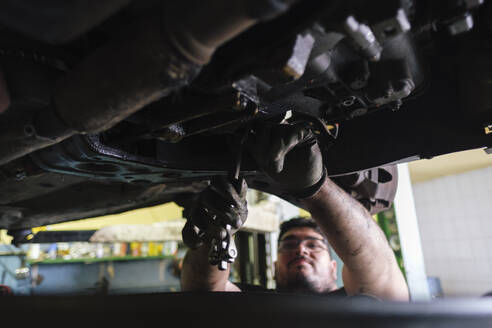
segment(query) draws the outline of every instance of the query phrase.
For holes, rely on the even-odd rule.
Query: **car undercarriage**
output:
[[[284,190],[264,175],[248,152],[241,153],[241,140],[259,123],[308,124],[318,140],[329,176],[374,214],[392,205],[398,180],[395,164],[480,147],[492,153],[492,3],[484,0],[455,0],[437,1],[415,0],[236,0],[182,1],[132,0],[85,1],[81,0],[7,0],[0,2],[0,227],[13,235],[33,227],[126,211],[174,201],[184,207],[217,176],[229,175],[237,166],[237,159],[242,157],[239,168],[249,187],[275,195],[297,204]],[[91,325],[105,323],[128,325],[150,325],[164,318],[176,319],[180,325],[217,324],[278,327],[300,326],[381,327],[485,327],[492,322],[490,300],[447,300],[425,303],[398,303],[355,297],[335,301],[320,296],[261,293],[193,293],[80,297],[16,297],[0,299],[0,306],[18,325],[27,315],[50,324]],[[57,317],[45,316],[56,308]]]
[[[47,2],[25,1],[2,1],[0,13],[0,227],[14,231],[60,222],[126,211],[172,201],[183,204],[206,187],[213,176],[230,174],[237,156],[239,137],[259,122],[310,124],[321,146],[328,175],[374,213],[390,205],[396,188],[396,171],[392,164],[474,148],[489,148],[492,144],[490,136],[492,101],[490,97],[492,6],[482,1],[381,1],[376,5],[368,1],[206,1],[138,1],[120,0],[97,2],[52,0]],[[250,187],[291,200],[283,191],[258,170],[253,158],[245,151],[240,168]]]

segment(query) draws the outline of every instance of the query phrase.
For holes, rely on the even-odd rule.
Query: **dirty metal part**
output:
[[[40,195],[59,190],[84,181],[84,178],[73,175],[67,175],[50,172],[47,172],[36,166],[28,157],[24,157],[1,167],[0,177],[1,175],[0,194],[0,205],[5,206],[16,203],[18,204],[23,201],[29,199],[34,198]]]
[[[173,144],[160,143],[152,157],[133,154],[107,145],[102,142],[100,135],[90,135],[88,136],[75,136],[54,146],[41,150],[30,155],[35,164],[47,171],[69,174],[118,182],[133,182],[159,183],[177,180],[196,179],[208,177],[212,175],[220,174],[220,163],[207,163],[203,153],[206,150],[199,151],[199,146],[192,146],[188,148],[183,145],[181,149]],[[227,154],[219,155],[213,146],[208,151],[227,162]]]
[[[401,7],[396,12],[394,16],[378,23],[371,25],[372,30],[375,35],[377,40],[382,43],[388,38],[394,37],[399,34],[408,32],[411,28],[411,25],[405,12]]]
[[[224,93],[226,94],[215,96],[198,95],[191,93],[186,93],[185,89],[181,94],[182,100],[177,101],[170,97],[154,103],[147,107],[141,111],[136,113],[126,120],[143,126],[146,130],[139,136],[152,135],[158,135],[160,130],[176,124],[181,125],[186,122],[219,112],[230,112],[235,111],[233,107],[237,99],[238,91],[234,89]],[[242,91],[240,96],[247,96]]]
[[[492,134],[492,124],[487,124],[486,126],[485,124],[484,131],[485,129],[485,134]]]
[[[111,145],[111,140],[99,135],[91,135],[87,136],[76,136],[57,144],[29,155],[36,165],[46,171],[61,173],[109,181],[139,183],[158,183],[179,180],[196,180],[209,178],[216,175],[223,175],[229,170],[228,165],[231,155],[222,150],[228,146],[224,137],[215,137],[199,138],[198,140],[186,139],[177,144],[152,140],[145,140],[149,143],[144,148],[152,149],[152,153],[142,154],[140,148],[135,154],[130,150],[123,150],[117,145]],[[254,163],[249,161],[244,164],[243,171],[247,173],[254,170]],[[209,158],[214,158],[213,162]]]
[[[74,133],[59,118],[50,107],[50,95],[56,80],[64,73],[56,67],[48,64],[33,52],[26,52],[8,51],[4,50],[0,55],[5,80],[9,90],[10,98],[10,108],[2,114],[0,124],[1,135],[0,140],[0,165],[40,148],[50,145],[66,138]]]
[[[423,81],[423,69],[415,50],[411,39],[405,34],[401,34],[385,41],[385,50],[381,59],[379,62],[369,62],[369,68],[371,75],[368,85],[364,90],[366,96],[370,101],[378,106],[389,104],[394,108],[398,108],[402,99],[410,95]]]
[[[349,85],[352,90],[358,90],[362,89],[367,86],[370,75],[368,63],[366,60],[358,60],[360,61],[355,61],[352,65],[348,65],[348,69],[344,71],[343,78],[345,82]]]
[[[232,83],[232,88],[236,91],[234,95],[234,100],[233,104],[232,109],[239,111],[242,111],[248,109],[254,112],[260,102],[258,92],[263,87],[262,83],[259,79],[251,75],[239,80]]]
[[[1,24],[30,37],[34,39],[52,44],[60,44],[74,39],[80,36],[112,15],[130,3],[130,0],[114,0],[89,2],[82,0],[73,0],[69,1],[59,0],[52,0],[43,3],[30,0],[5,0],[0,3],[0,20]]]
[[[13,229],[22,229],[46,225],[73,220],[118,213],[138,208],[153,206],[176,200],[180,194],[200,193],[207,185],[202,181],[179,181],[156,184],[142,183],[120,183],[95,179],[79,179],[82,180],[75,184],[71,184],[52,191],[46,190],[33,196],[32,198],[23,200],[13,206],[0,206],[0,228]]]
[[[396,166],[392,165],[388,165],[346,175],[330,178],[336,183],[356,199],[363,204],[370,213],[374,214],[389,208],[393,201],[396,193],[398,181],[398,174]]]
[[[162,38],[161,27],[157,18],[149,19],[144,22],[139,22],[126,39],[113,41],[99,49],[79,64],[67,75],[58,82],[54,92],[54,106],[61,119],[70,127],[78,133],[95,133],[106,130],[146,105],[167,95],[172,91],[185,85],[199,72],[199,66],[183,59],[170,44],[170,41]],[[93,87],[94,81],[98,81],[98,88]],[[120,54],[115,59],[114,54]]]
[[[330,126],[323,120],[318,117],[303,113],[296,113],[293,117],[294,120],[302,120],[308,123],[312,131],[316,137],[317,141],[323,156],[334,143],[338,136],[339,130],[338,124],[335,131],[329,128]],[[329,159],[324,158],[325,161]]]
[[[230,175],[230,180],[234,182],[236,189],[238,189],[242,186],[239,185],[240,179],[240,175],[241,167],[243,156],[244,146],[250,132],[249,127],[245,127],[243,131],[240,132],[236,139],[236,143],[233,146],[236,153],[234,164],[233,168]]]
[[[180,142],[187,134],[185,128],[182,123],[178,123],[167,126],[159,131],[158,133],[155,133],[152,135],[156,137],[160,140],[169,142],[174,143]]]
[[[354,109],[349,113],[350,118],[353,118],[365,115],[368,111],[369,110],[365,107],[359,107]]]
[[[438,15],[438,19],[435,25],[435,29],[442,29],[447,31],[452,36],[458,35],[472,30],[475,24],[473,15],[481,5],[485,4],[483,0],[463,0],[461,1],[451,1],[444,3],[436,2],[435,9],[440,10],[440,14]]]
[[[2,225],[0,226],[4,227],[8,227],[9,225],[13,225],[20,221],[23,217],[24,216],[23,211],[24,213],[25,209],[26,208],[3,205],[1,206],[0,207],[0,221]]]
[[[249,17],[251,17],[262,20],[269,20],[288,10],[290,6],[294,4],[300,0],[259,0],[257,1],[245,1],[246,7],[246,11]]]
[[[166,28],[162,31],[161,16],[146,17],[135,23],[134,27],[124,40],[112,40],[91,54],[58,82],[54,90],[52,107],[55,111],[56,126],[64,126],[63,132],[47,138],[41,135],[32,134],[16,141],[0,154],[0,165],[41,148],[60,142],[76,133],[91,134],[106,130],[145,106],[188,84],[198,73],[202,64],[207,63],[215,49],[253,24],[257,21],[246,16],[241,7],[222,0],[204,3],[200,1],[180,1],[180,6],[200,5],[201,10],[181,11],[176,8],[167,8],[165,12],[168,18]],[[218,12],[224,14],[218,18],[214,15]],[[98,81],[98,87],[94,89],[94,81]]]
[[[232,95],[228,94],[224,97],[217,97],[206,102],[202,102],[203,107],[195,103],[189,103],[187,115],[183,114],[176,123],[172,123],[178,117],[169,117],[165,120],[154,122],[155,126],[151,133],[145,133],[146,136],[168,142],[176,143],[191,136],[224,128],[232,127],[252,119],[258,114],[258,108],[255,102],[255,97],[238,91],[233,91]],[[186,109],[185,103],[177,105]],[[156,127],[162,124],[159,128]]]
[[[191,62],[201,65],[208,63],[216,48],[255,24],[261,18],[272,18],[275,14],[284,12],[290,5],[289,1],[275,1],[283,6],[271,7],[272,1],[267,0],[253,1],[243,0],[234,2],[222,0],[203,1],[197,0],[189,0],[187,1],[180,1],[168,2],[168,6],[165,9],[165,14],[166,30],[173,46],[177,48],[182,55]],[[251,14],[250,8],[252,4],[262,7],[270,7],[271,9],[267,16]]]
[[[47,66],[62,72],[68,72],[69,68],[64,60],[51,56],[46,55],[40,52],[30,50],[22,49],[9,49],[4,47],[0,47],[0,56],[3,59],[15,59],[24,63],[28,62],[36,65],[40,65]]]
[[[185,98],[185,100],[174,104],[167,104],[163,103],[153,107],[151,111],[146,111],[144,119],[141,117],[134,121],[138,124],[148,125],[151,132],[146,132],[141,136],[154,137],[169,142],[178,142],[184,138],[204,132],[214,130],[218,128],[246,121],[254,117],[258,111],[258,97],[256,89],[256,79],[252,77],[241,80],[232,83],[232,87],[222,95],[218,96],[197,96],[191,95]],[[177,115],[166,115],[162,108],[169,107],[173,107],[173,112],[177,112]]]
[[[235,96],[235,101],[233,102],[232,109],[239,111],[245,110],[248,106],[249,102],[248,98],[240,92],[237,92]]]
[[[403,77],[397,80],[386,80],[385,85],[379,85],[379,88],[373,89],[368,90],[367,97],[374,103],[378,105],[391,104],[389,103],[397,102],[394,104],[401,104],[401,99],[410,95],[410,93],[414,90],[415,86],[413,80],[407,77]],[[392,66],[392,63],[388,63],[387,67]],[[395,63],[394,67],[395,67],[401,64]]]
[[[186,132],[186,137],[188,137],[203,133],[238,125],[238,124],[245,123],[251,120],[256,117],[257,113],[256,107],[251,107],[251,110],[244,110],[240,112],[234,112],[216,113],[193,120],[187,122],[183,124],[184,128]]]
[[[283,98],[268,104],[263,105],[260,109],[257,117],[261,118],[262,117],[267,118],[286,113],[288,111],[299,113],[303,113],[307,114],[311,116],[323,116],[323,102],[315,98],[296,93],[288,97]]]
[[[466,5],[469,9],[477,7],[483,4],[484,2],[484,0],[464,0],[464,1]]]
[[[9,108],[10,104],[10,96],[9,91],[7,87],[7,83],[6,83],[2,69],[0,67],[0,115],[4,112]]]
[[[447,26],[448,30],[451,35],[456,35],[464,33],[469,31],[473,28],[474,24],[474,21],[473,17],[471,13],[465,13],[463,16],[454,18],[451,22],[449,22]]]
[[[344,23],[344,28],[348,35],[355,44],[364,55],[368,59],[372,61],[378,61],[381,56],[382,48],[375,36],[370,27],[357,21],[354,16],[348,16]]]
[[[249,75],[232,83],[232,88],[245,97],[251,101],[257,104],[259,103],[259,95],[258,97],[259,92],[269,87],[262,81],[255,76]]]
[[[308,33],[304,35],[300,34],[296,36],[295,44],[294,42],[293,52],[291,56],[288,60],[283,69],[285,73],[292,77],[294,80],[298,79],[303,75],[315,41],[313,37]]]
[[[2,128],[2,135],[0,139],[0,143],[4,145],[0,149],[0,166],[22,156],[37,150],[54,144],[71,136],[74,132],[62,125],[58,119],[54,122],[50,122],[49,126],[56,126],[60,128],[55,131],[50,132],[46,135],[41,135],[37,133],[37,127],[30,117],[19,117],[15,124],[8,124]]]
[[[423,69],[415,49],[411,35],[407,33],[396,33],[385,39],[379,61],[370,61],[365,57],[360,56],[360,47],[357,52],[347,38],[343,39],[335,37],[326,39],[313,32],[316,39],[316,44],[312,51],[312,58],[306,66],[305,73],[301,78],[293,82],[274,85],[265,93],[261,93],[260,115],[264,112],[281,111],[283,106],[289,106],[287,99],[303,93],[322,102],[322,106],[315,106],[323,110],[322,117],[328,117],[334,121],[354,118],[386,105],[395,110],[401,107],[401,99],[409,96],[423,81]],[[394,16],[386,15],[384,23],[379,28],[390,27],[399,31],[405,31],[408,27]],[[305,112],[302,104],[284,108],[290,110]],[[392,26],[401,23],[399,27]],[[327,44],[323,45],[324,40]]]

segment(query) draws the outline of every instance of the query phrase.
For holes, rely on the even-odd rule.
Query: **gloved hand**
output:
[[[231,234],[235,233],[245,222],[248,214],[246,197],[247,185],[243,178],[240,181],[239,186],[235,187],[227,177],[219,177],[213,179],[208,187],[199,194],[196,197],[191,205],[185,209],[183,214],[187,221],[182,231],[183,242],[190,248],[195,249],[199,247],[205,243],[209,243],[213,238],[220,236],[221,240],[225,238],[227,234],[225,227],[231,225]]]
[[[248,137],[247,144],[248,149],[255,159],[257,163],[264,172],[287,193],[299,199],[305,198],[314,195],[320,188],[326,178],[326,174],[320,150],[314,135],[307,125],[302,123],[293,125],[283,124],[262,123],[253,128],[253,133]]]

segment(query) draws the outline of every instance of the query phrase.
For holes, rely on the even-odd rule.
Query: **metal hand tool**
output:
[[[219,270],[227,270],[227,263],[233,263],[237,255],[237,248],[231,234],[231,227],[228,223],[225,227],[226,232],[226,236],[223,240],[219,236],[212,239],[209,254],[209,262],[213,265],[218,265]],[[246,129],[238,140],[237,151],[233,169],[232,170],[229,177],[233,185],[239,193],[243,182],[241,177],[240,179],[240,171],[244,145],[249,131]]]

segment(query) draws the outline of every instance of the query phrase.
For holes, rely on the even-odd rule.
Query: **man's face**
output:
[[[324,237],[311,228],[307,227],[300,227],[291,229],[283,235],[279,244],[278,259],[275,265],[275,277],[278,291],[307,292],[324,292],[336,289],[336,262],[331,259],[327,245],[322,241]]]

